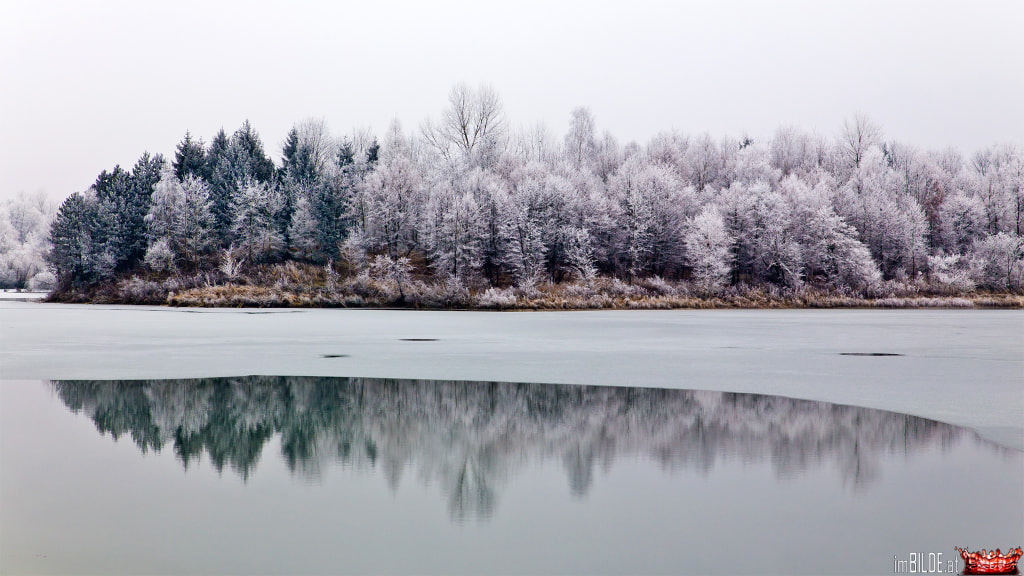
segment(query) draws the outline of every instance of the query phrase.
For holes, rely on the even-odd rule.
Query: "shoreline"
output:
[[[233,283],[173,290],[153,282],[129,281],[89,293],[75,292],[51,293],[42,298],[42,302],[210,308],[322,308],[490,311],[670,310],[733,309],[1024,309],[1024,295],[1004,293],[932,294],[927,293],[868,296],[837,294],[813,289],[778,291],[756,288],[725,290],[718,294],[689,294],[684,290],[666,289],[664,293],[657,293],[641,285],[609,284],[601,285],[558,284],[523,290],[510,288],[471,292],[464,288],[447,291],[443,288],[419,286],[417,291],[377,290],[353,290],[349,287],[295,286],[284,287]]]

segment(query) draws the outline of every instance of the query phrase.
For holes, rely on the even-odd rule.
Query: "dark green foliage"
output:
[[[202,140],[193,140],[189,132],[186,132],[184,139],[176,146],[175,157],[173,164],[175,174],[179,180],[183,180],[187,175],[194,175],[199,177],[203,177],[207,175],[206,166],[206,155]]]
[[[104,260],[100,276],[107,276],[121,263],[127,261],[135,244],[132,237],[132,227],[129,221],[135,207],[131,175],[116,165],[112,172],[103,171],[98,177],[94,185],[95,194],[98,203],[93,232],[94,252],[103,256]],[[140,232],[144,232],[144,228],[140,227]]]
[[[367,150],[367,163],[371,166],[375,165],[378,160],[379,156],[380,146],[375,138],[373,142]]]
[[[344,169],[344,168],[353,164],[355,153],[351,141],[346,137],[342,142],[338,149],[337,162],[338,167]]]
[[[275,175],[275,168],[273,163],[265,154],[262,143],[258,135],[247,119],[240,128],[232,135],[228,151],[232,166],[231,170],[236,182],[240,182],[250,178],[262,183],[269,183]]]
[[[339,254],[339,245],[343,241],[348,228],[347,222],[348,202],[354,191],[355,182],[348,169],[343,169],[341,175],[330,182],[325,182],[312,189],[311,205],[317,221],[317,240],[322,252],[322,257],[324,261],[337,258]]]
[[[131,175],[118,165],[111,171],[104,170],[97,178],[93,186],[98,200],[102,202],[105,201],[114,201],[119,198],[127,196],[131,183]]]
[[[77,283],[88,283],[95,280],[93,272],[96,255],[92,234],[96,218],[96,203],[88,201],[87,197],[80,193],[75,193],[68,197],[60,207],[50,230],[51,250],[47,256],[47,260],[57,279],[59,289],[66,289]]]
[[[297,129],[293,128],[288,133],[283,149],[282,166],[281,170],[282,180],[289,179],[298,183],[309,183],[314,181],[319,177],[311,150],[301,142]]]
[[[227,246],[229,239],[228,233],[232,220],[231,206],[234,198],[244,183],[251,181],[271,185],[275,175],[274,163],[265,155],[259,136],[247,121],[228,140],[222,129],[215,137],[207,154],[207,165],[210,170],[209,182],[211,190],[211,206],[222,243]]]
[[[230,174],[228,156],[229,139],[222,127],[211,142],[205,158],[204,176],[210,187],[211,211],[215,221],[215,227],[219,239],[226,243],[227,235],[230,228],[231,218],[230,210],[232,193],[234,189],[233,183],[228,179]]]
[[[114,268],[124,270],[132,267],[144,256],[146,248],[146,227],[144,219],[150,205],[153,186],[159,179],[163,156],[143,153],[130,174],[116,165],[113,171],[102,171],[93,187],[99,204],[97,211],[97,227],[93,239],[97,249],[113,259]]]
[[[142,155],[132,170],[130,192],[125,216],[126,230],[126,244],[124,248],[127,255],[125,264],[132,266],[144,257],[147,246],[145,216],[149,211],[154,186],[160,179],[160,173],[165,161],[164,157],[159,154],[151,156],[148,152]]]

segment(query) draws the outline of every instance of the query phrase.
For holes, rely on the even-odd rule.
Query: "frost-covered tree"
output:
[[[394,282],[399,292],[399,299],[404,301],[405,295],[404,287],[408,286],[412,280],[411,274],[414,268],[409,258],[405,257],[401,257],[397,259],[393,259],[386,255],[377,255],[370,264],[369,269],[369,273],[376,278],[388,281]]]
[[[975,269],[972,274],[973,278],[978,285],[987,288],[997,290],[1017,289],[1021,287],[1024,279],[1024,241],[1021,237],[1003,232],[976,241],[972,249],[972,255],[975,265]]]
[[[148,229],[149,245],[145,262],[156,262],[158,270],[169,270],[173,267],[162,264],[168,252],[176,259],[180,258],[187,262],[191,262],[212,250],[215,238],[213,227],[214,220],[211,210],[208,185],[201,179],[193,174],[186,175],[184,182],[179,181],[172,166],[164,165],[160,179],[153,189],[150,211],[145,218]],[[156,249],[160,255],[151,257],[149,253]]]
[[[290,255],[300,260],[315,261],[321,256],[321,247],[318,241],[318,222],[313,213],[310,201],[306,195],[300,195],[297,200],[288,230],[288,248]]]
[[[181,185],[184,196],[184,209],[179,227],[181,237],[179,244],[183,257],[188,261],[212,252],[216,244],[212,207],[208,185],[200,178],[194,175],[187,175]]]
[[[459,188],[472,196],[478,208],[479,220],[479,249],[480,271],[492,284],[496,282],[503,268],[505,246],[502,231],[508,219],[509,205],[509,195],[507,185],[500,176],[489,170],[475,168],[459,176],[456,183]]]
[[[508,134],[500,98],[489,87],[476,90],[456,85],[440,118],[425,124],[415,138],[407,135],[396,121],[381,142],[366,128],[337,141],[321,119],[297,123],[283,140],[280,170],[266,155],[258,135],[247,122],[230,136],[219,130],[206,148],[188,132],[177,146],[172,164],[145,154],[130,173],[118,167],[99,175],[94,186],[64,208],[48,238],[55,240],[49,262],[62,288],[85,286],[133,272],[149,248],[151,266],[198,271],[213,264],[208,257],[218,248],[235,247],[231,258],[253,262],[287,258],[322,264],[342,259],[359,272],[378,255],[420,263],[454,290],[513,284],[527,287],[545,278],[554,282],[603,274],[629,280],[653,276],[717,286],[723,283],[796,287],[804,281],[836,291],[864,289],[879,280],[931,282],[942,291],[974,288],[1020,290],[1010,238],[1020,238],[1024,219],[1024,157],[1014,145],[992,146],[966,158],[956,150],[922,151],[899,141],[883,141],[881,129],[862,114],[851,118],[834,138],[783,126],[768,140],[661,132],[646,143],[621,144],[608,132],[598,139],[590,110],[574,109],[566,133],[557,136],[540,125]],[[24,285],[36,272],[46,233],[32,232],[39,214],[9,204],[0,223],[0,283]]]
[[[284,247],[284,239],[277,225],[277,214],[281,207],[281,199],[276,189],[268,184],[251,180],[243,183],[234,199],[232,207],[233,214],[232,231],[233,243],[238,251],[250,262],[257,262],[262,260],[275,258]]]
[[[271,184],[275,174],[274,164],[265,153],[261,139],[249,122],[245,121],[242,126],[228,138],[222,129],[214,138],[207,153],[211,202],[211,208],[216,221],[216,228],[221,234],[221,241],[225,246],[228,242],[233,225],[235,197],[247,183]],[[279,209],[275,222],[281,233],[287,225],[287,219],[282,222]]]
[[[685,171],[697,192],[703,192],[706,187],[717,182],[721,175],[723,166],[721,150],[714,142],[709,133],[699,137],[686,149],[684,161],[686,166]]]
[[[150,245],[161,239],[177,235],[177,228],[181,213],[184,209],[184,195],[179,178],[175,174],[174,167],[165,165],[161,172],[161,178],[154,187],[151,197],[150,209],[145,217]]]
[[[986,229],[986,221],[985,208],[979,197],[960,193],[952,196],[944,201],[939,208],[939,233],[940,247],[950,253],[963,254],[967,253],[975,239],[982,237]]]
[[[801,280],[801,258],[800,247],[793,229],[793,216],[791,206],[782,195],[763,186],[755,186],[750,190],[754,195],[754,227],[753,231],[755,256],[753,266],[754,277],[761,281],[788,286],[798,285]]]
[[[337,146],[330,134],[324,119],[308,119],[296,125],[290,130],[282,147],[283,156],[282,169],[283,176],[296,182],[309,183],[324,179],[329,176],[329,171],[335,164],[338,153]]]
[[[621,252],[626,262],[626,268],[633,277],[650,273],[663,276],[676,274],[683,263],[683,244],[682,237],[686,219],[696,213],[697,203],[692,188],[684,186],[683,182],[666,166],[650,163],[639,157],[635,157],[626,161],[609,184],[609,194],[619,199],[623,221],[619,224],[625,235],[625,243]]]
[[[427,204],[421,235],[426,252],[436,273],[442,277],[451,277],[459,279],[469,278],[476,274],[482,263],[482,240],[484,228],[478,204],[471,194],[449,187],[434,189]]]
[[[721,214],[727,235],[731,239],[730,250],[730,265],[732,273],[730,283],[750,282],[754,280],[754,265],[757,257],[756,232],[756,221],[754,213],[754,195],[748,192],[748,187],[742,183],[736,182],[726,189],[721,189],[715,197],[714,202]]]
[[[56,210],[44,193],[30,195],[22,193],[0,205],[0,287],[23,289],[51,289],[56,279],[48,270],[45,258],[50,248],[48,240],[50,225]]]
[[[407,255],[417,245],[418,211],[422,201],[421,174],[412,160],[408,144],[402,135],[400,124],[396,122],[392,128],[392,134],[384,149],[384,156],[366,178],[365,185],[366,218],[365,233],[370,243],[385,250],[393,259]]]
[[[970,187],[983,205],[987,222],[987,230],[989,234],[1005,232],[1021,235],[1022,212],[1024,207],[1024,157],[1012,144],[987,148],[978,152],[971,161]]]
[[[510,271],[518,286],[531,286],[537,282],[544,273],[547,248],[544,242],[542,226],[534,207],[527,197],[516,195],[510,201],[506,219],[501,229],[502,245],[504,249],[502,262]]]
[[[589,282],[597,275],[592,238],[589,232],[586,228],[574,226],[565,226],[560,231],[563,237],[562,241],[565,247],[565,267],[572,276]]]
[[[817,159],[815,145],[811,136],[796,127],[787,126],[778,128],[770,144],[770,159],[772,167],[780,170],[783,177],[792,174],[803,176],[817,168]]]
[[[505,131],[505,120],[501,98],[490,86],[482,86],[475,91],[463,83],[452,88],[449,94],[448,105],[438,122],[428,121],[423,125],[422,132],[424,139],[448,161],[466,161],[474,165],[486,167],[492,164],[504,143]]]
[[[861,157],[859,166],[852,171],[852,176],[836,197],[836,212],[858,230],[860,240],[868,247],[883,273],[888,278],[904,275],[912,277],[925,269],[926,261],[925,237],[928,225],[923,211],[913,197],[900,193],[898,177],[886,164],[880,150],[876,146]]]
[[[839,150],[842,158],[848,168],[855,169],[860,167],[862,161],[870,148],[881,145],[882,129],[866,115],[858,112],[852,119],[845,120],[839,139]]]
[[[684,237],[687,259],[692,271],[692,278],[699,284],[707,288],[714,289],[720,287],[727,281],[730,270],[730,247],[732,241],[727,232],[721,215],[713,204],[702,210],[689,225]]]
[[[150,245],[146,253],[144,260],[145,264],[154,271],[161,272],[177,272],[176,255],[170,246],[170,243],[167,237],[161,237]]]
[[[584,107],[578,107],[573,110],[571,115],[569,129],[565,136],[564,143],[564,153],[566,158],[575,169],[591,169],[596,163],[597,144],[595,133],[595,122],[590,110]]]
[[[840,288],[847,286],[855,288],[861,288],[873,285],[881,279],[881,275],[867,247],[857,239],[857,232],[829,207],[824,205],[806,216],[802,227],[803,262],[808,280],[819,277],[830,283],[833,287]]]

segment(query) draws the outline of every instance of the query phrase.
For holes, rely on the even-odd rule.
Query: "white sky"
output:
[[[247,117],[260,133],[269,154],[278,162],[281,142],[292,124],[312,116],[325,118],[336,136],[367,125],[381,135],[394,117],[410,131],[442,110],[452,84],[489,82],[502,97],[513,127],[543,122],[560,138],[574,106],[589,105],[602,132],[607,128],[622,142],[644,142],[661,129],[768,138],[780,124],[793,124],[826,134],[836,134],[844,118],[863,111],[884,127],[886,135],[927,148],[954,146],[967,153],[999,141],[1024,145],[1024,2],[1018,0],[957,2],[840,1],[562,2],[309,2],[53,2],[0,0],[0,198],[42,189],[56,199],[89,186],[100,171],[118,164],[129,168],[144,150],[170,155],[187,129],[207,142],[222,125],[230,135]]]

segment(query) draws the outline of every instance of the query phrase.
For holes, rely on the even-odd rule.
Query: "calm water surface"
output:
[[[895,558],[932,551],[952,560],[954,545],[1008,549],[1024,540],[1024,460],[1020,451],[993,443],[962,427],[893,412],[754,394],[624,387],[274,376],[193,380],[0,382],[0,569],[4,573],[269,573],[525,573],[532,574],[795,573],[892,574]]]

